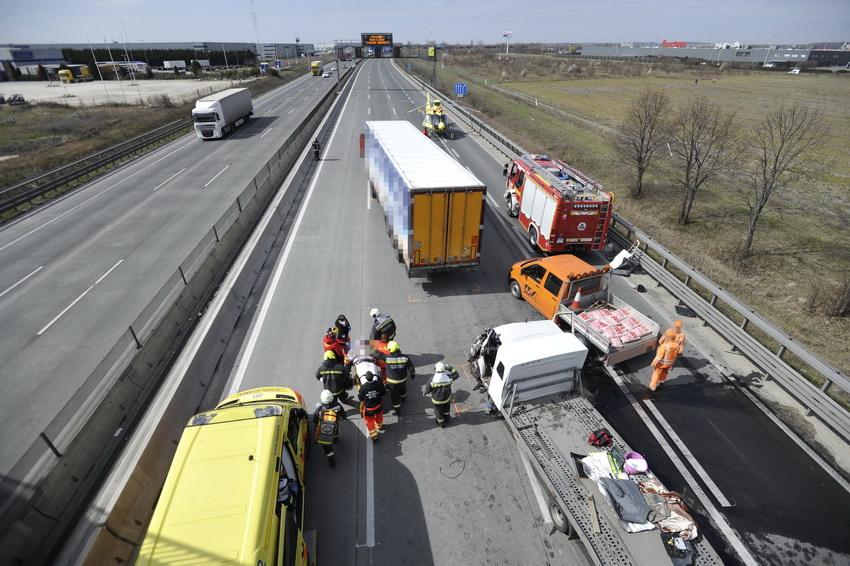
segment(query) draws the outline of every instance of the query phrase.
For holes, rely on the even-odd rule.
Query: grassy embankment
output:
[[[531,152],[546,153],[565,160],[616,193],[616,211],[829,362],[846,372],[850,369],[850,319],[824,316],[821,301],[850,274],[850,127],[850,74],[789,75],[785,73],[738,71],[707,66],[653,65],[562,60],[536,56],[448,55],[438,71],[438,87],[448,94],[454,82],[469,82],[469,93],[460,104],[482,110],[483,118]],[[733,259],[746,233],[746,208],[734,189],[745,181],[730,171],[698,194],[689,225],[677,225],[681,195],[674,182],[675,163],[665,153],[649,176],[645,195],[638,199],[629,196],[629,170],[620,164],[609,140],[634,98],[647,86],[665,91],[676,105],[686,104],[699,94],[735,113],[745,136],[752,124],[780,105],[801,102],[821,108],[833,141],[823,149],[824,170],[776,202],[786,209],[767,217],[756,232],[756,254],[743,270]],[[490,86],[504,88],[556,108],[559,113],[505,96]],[[819,383],[814,373],[792,355],[784,358]],[[421,63],[414,69],[421,77],[431,78],[432,65]],[[757,334],[758,338],[777,350],[771,339]]]

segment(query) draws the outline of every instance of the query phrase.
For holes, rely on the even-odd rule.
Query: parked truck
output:
[[[67,84],[81,82],[88,82],[94,80],[91,75],[87,66],[79,65],[74,65],[64,69],[60,69],[57,74],[61,82]]]
[[[520,156],[511,164],[505,164],[503,174],[507,177],[505,199],[509,216],[518,217],[523,228],[527,231],[530,244],[544,252],[559,253],[574,250],[602,250],[605,245],[612,214],[613,195],[603,189],[601,185],[562,161],[543,155]]]
[[[253,106],[250,91],[245,88],[225,90],[203,98],[196,101],[196,105],[192,112],[192,117],[198,137],[204,139],[220,138],[247,121],[253,113]]]
[[[479,268],[486,186],[408,121],[367,121],[364,148],[367,173],[373,195],[382,206],[389,234],[400,261],[404,263],[409,275],[428,272]]]
[[[598,269],[571,254],[529,259],[515,263],[512,267],[508,279],[511,294],[518,299],[524,298],[548,319],[576,333],[584,343],[597,349],[603,356],[607,364],[611,366],[655,349],[660,329],[659,325],[611,293],[609,289],[611,265]]]
[[[470,362],[489,378],[487,391],[494,407],[507,423],[520,449],[531,465],[548,501],[547,506],[554,528],[563,533],[580,538],[594,564],[617,566],[639,565],[692,564],[690,560],[673,561],[657,527],[639,532],[630,532],[592,479],[585,476],[581,459],[587,453],[607,450],[588,445],[588,436],[600,429],[614,430],[582,394],[581,373],[589,351],[574,334],[563,332],[552,320],[505,324],[482,334],[491,337],[482,349],[473,346]],[[700,536],[694,540],[675,542],[687,550],[697,565],[714,565],[722,563],[714,549]],[[632,449],[614,433],[609,455],[628,454]],[[629,477],[642,482],[653,477],[647,470]]]

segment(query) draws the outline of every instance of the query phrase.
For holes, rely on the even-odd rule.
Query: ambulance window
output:
[[[548,292],[557,297],[559,295],[563,282],[557,277],[554,274],[550,273],[549,274],[544,285],[544,287]]]
[[[539,264],[532,264],[525,267],[521,270],[521,274],[526,277],[532,279],[538,283],[541,282],[546,272],[545,268]]]

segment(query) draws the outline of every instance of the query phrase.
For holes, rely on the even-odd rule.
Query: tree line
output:
[[[743,126],[734,113],[701,96],[674,109],[667,93],[647,87],[630,105],[612,142],[623,162],[632,170],[631,195],[638,198],[643,195],[646,175],[666,153],[671,156],[674,183],[680,193],[678,223],[685,226],[689,221],[692,208],[701,191],[721,175],[732,174],[739,181],[733,190],[747,212],[746,231],[735,254],[742,265],[752,258],[755,235],[766,215],[778,209],[772,205],[787,193],[814,176],[820,165],[821,151],[831,139],[820,110],[800,103],[775,107],[760,121],[749,127]],[[829,316],[850,316],[850,274],[845,273],[835,296],[824,309]]]

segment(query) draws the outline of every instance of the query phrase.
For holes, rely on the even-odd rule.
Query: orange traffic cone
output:
[[[581,288],[578,288],[578,290],[574,298],[574,300],[570,308],[570,309],[574,311],[578,311],[582,309],[580,304],[581,298]]]

